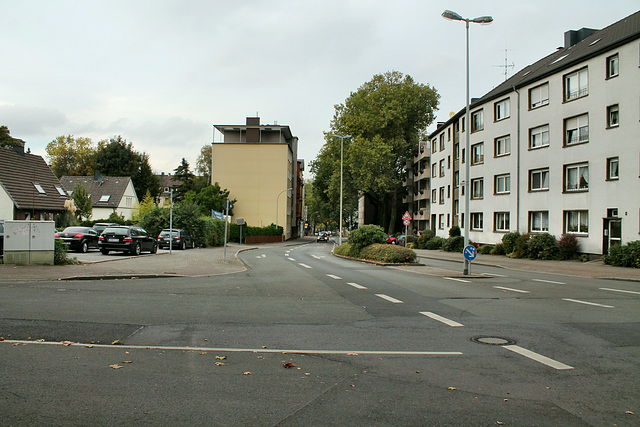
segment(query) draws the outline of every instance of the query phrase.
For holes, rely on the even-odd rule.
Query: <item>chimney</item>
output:
[[[94,169],[94,181],[101,182],[103,182],[103,177],[102,177],[100,172],[97,168],[95,171]]]
[[[579,30],[569,30],[564,33],[564,48],[568,48],[573,46],[599,31],[599,30],[587,28],[583,28]]]
[[[260,142],[260,117],[246,117],[246,124],[247,128],[246,133],[246,143],[256,143]]]
[[[16,153],[20,155],[24,155],[25,154],[24,150],[24,146],[21,144],[15,144],[17,145],[13,145],[13,149]]]

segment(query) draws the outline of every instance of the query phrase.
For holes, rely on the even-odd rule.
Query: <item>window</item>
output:
[[[571,165],[565,166],[564,170],[565,174],[565,192],[580,191],[587,191],[588,189],[589,173],[588,164],[584,163],[585,164]]]
[[[548,211],[529,211],[529,232],[549,232],[549,215]]]
[[[565,228],[564,233],[573,233],[588,234],[588,211],[583,210],[581,211],[565,211],[564,214]]]
[[[476,179],[472,179],[471,182],[471,193],[470,195],[472,199],[482,199],[483,197],[483,178],[478,178]]]
[[[443,229],[445,228],[444,221],[444,214],[440,214],[439,217],[439,229]]]
[[[484,144],[483,143],[479,143],[471,146],[471,165],[480,164],[484,162],[484,147],[483,149]]]
[[[495,176],[494,189],[495,194],[506,194],[510,193],[510,174],[504,174]]]
[[[458,215],[459,213],[459,200],[457,199],[455,199],[453,203],[454,215]]]
[[[455,171],[454,174],[454,188],[457,188],[459,185],[460,180],[459,179],[459,171]]]
[[[483,130],[483,111],[481,110],[471,114],[471,132],[475,132],[478,131]]]
[[[619,178],[619,159],[618,157],[614,157],[612,158],[608,158],[607,161],[607,180],[618,180]]]
[[[433,139],[432,142],[431,147],[431,151],[432,153],[436,153],[437,151],[437,139]]]
[[[454,161],[459,159],[460,157],[460,147],[459,143],[456,143],[454,146]]]
[[[439,188],[439,204],[444,204],[445,202],[445,188],[444,186]]]
[[[535,128],[531,128],[529,132],[529,148],[534,149],[549,146],[549,125],[544,125]]]
[[[67,195],[63,188],[59,186],[55,186],[56,189],[61,196],[67,196]]]
[[[510,117],[510,99],[505,99],[495,103],[494,106],[494,113],[495,121],[499,121],[504,119]]]
[[[445,173],[445,160],[443,159],[441,159],[439,163],[440,175],[440,177],[444,177]]]
[[[510,228],[510,212],[494,212],[494,227],[495,231],[508,232]]]
[[[447,169],[450,169],[451,167],[451,156],[449,156],[451,155],[447,156]]]
[[[440,151],[444,151],[445,147],[445,137],[444,133],[442,133],[439,138],[440,142],[440,148],[439,146]]]
[[[37,191],[41,194],[46,194],[45,190],[43,188],[40,184],[33,184]]]
[[[510,154],[510,136],[505,136],[494,139],[494,149],[495,157],[502,156]]]
[[[565,119],[564,123],[565,131],[565,145],[570,145],[589,142],[589,126],[588,115],[584,114],[573,118]]]
[[[546,169],[532,170],[529,173],[529,191],[543,191],[549,189],[549,168],[544,168]]]
[[[549,86],[547,82],[545,84],[535,87],[529,90],[529,108],[532,109],[540,107],[549,104]]]
[[[133,198],[131,197],[126,197],[125,203],[126,207],[132,207],[133,205]]]
[[[607,58],[607,73],[606,77],[607,79],[612,78],[618,76],[619,72],[619,60],[618,53]]]
[[[434,188],[431,193],[431,202],[433,203],[437,203],[437,192]]]
[[[462,151],[462,155],[461,160],[462,158],[462,163],[464,164],[466,160],[465,159],[465,148],[463,148]]]
[[[100,202],[108,202],[110,198],[110,195],[102,195],[99,201]]]
[[[619,108],[618,104],[616,104],[607,107],[607,126],[610,127],[615,127],[619,126]]]
[[[451,128],[450,126],[447,130],[447,140],[450,141],[451,141]]]
[[[447,185],[447,197],[448,199],[452,196],[450,195],[451,189],[451,185]]]
[[[432,171],[432,174],[431,174],[433,178],[437,177],[437,164],[435,163],[433,163],[431,167]]]
[[[582,69],[574,72],[564,76],[564,101],[569,101],[581,97],[588,95],[588,71],[586,67]]]
[[[470,214],[471,222],[471,230],[482,230],[483,228],[483,213],[472,213]]]

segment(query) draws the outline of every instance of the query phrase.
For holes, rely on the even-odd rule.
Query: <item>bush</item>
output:
[[[516,247],[516,242],[519,237],[520,237],[520,233],[516,231],[517,232],[511,232],[504,235],[502,239],[502,242],[504,249],[505,254],[509,254],[513,253]]]
[[[535,234],[530,237],[527,242],[527,246],[528,252],[527,256],[531,259],[537,259],[552,260],[558,258],[558,252],[557,243],[555,237],[548,233],[542,233],[540,234]]]
[[[640,241],[634,241],[622,246],[614,246],[609,249],[609,254],[604,256],[604,262],[609,265],[627,267],[640,268]]]
[[[438,236],[435,236],[429,240],[426,244],[425,250],[426,249],[433,250],[437,250],[441,249],[445,242],[447,240],[443,238]]]
[[[461,236],[461,231],[459,226],[452,226],[449,231],[449,235],[450,237],[454,237]]]
[[[558,253],[559,259],[566,260],[573,259],[577,256],[579,249],[579,242],[575,235],[571,234],[563,234],[557,244],[558,249]]]
[[[364,225],[355,230],[350,233],[349,239],[352,249],[355,253],[359,253],[364,247],[378,243],[385,243],[387,238],[382,227],[370,224],[371,225]]]
[[[347,242],[346,242],[338,246],[334,249],[334,253],[338,255],[347,256],[355,256],[353,255],[352,254],[352,246]]]
[[[392,263],[408,263],[415,262],[417,256],[415,252],[409,249],[396,245],[374,244],[366,247],[360,252],[360,258],[379,262]]]
[[[420,249],[425,249],[427,245],[427,242],[435,236],[434,232],[431,230],[424,230],[418,238],[416,242],[416,247]]]
[[[491,255],[506,255],[505,248],[504,250],[504,245],[501,243],[497,243],[490,252]]]
[[[73,264],[77,263],[77,259],[74,257],[70,258],[68,255],[68,246],[64,244],[61,240],[54,240],[54,265],[60,265]]]
[[[515,240],[512,252],[507,252],[508,255],[514,258],[524,258],[528,256],[528,242],[530,235],[528,234],[524,234],[520,235],[518,232],[518,236]],[[505,251],[507,250],[505,244]]]
[[[492,254],[492,253],[494,250],[494,246],[492,245],[481,245],[478,249],[478,253],[483,254]]]
[[[442,246],[442,250],[449,252],[462,252],[464,248],[464,237],[458,235],[445,240]]]
[[[150,236],[157,237],[164,228],[169,228],[170,224],[170,211],[166,208],[155,207],[150,211],[142,215],[139,221],[139,225],[147,231]],[[182,228],[177,226],[176,222],[174,217],[174,221],[173,228]]]

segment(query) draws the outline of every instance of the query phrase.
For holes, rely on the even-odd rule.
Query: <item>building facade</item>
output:
[[[583,29],[565,33],[565,46],[522,70],[479,99],[472,100],[470,111],[470,177],[465,176],[465,108],[429,135],[431,192],[429,228],[445,238],[452,225],[466,226],[464,199],[465,183],[469,178],[470,240],[481,243],[499,243],[506,232],[535,233],[550,233],[558,238],[565,233],[575,234],[584,253],[605,254],[611,246],[640,239],[640,79],[640,11],[602,30]],[[416,169],[417,156],[411,168]]]
[[[139,207],[139,201],[132,181],[130,177],[104,177],[97,173],[93,176],[63,176],[60,181],[68,194],[72,195],[76,186],[80,181],[84,186],[86,191],[89,195],[92,203],[92,219],[106,219],[113,213],[114,213],[126,220],[132,219],[134,213]]]
[[[234,206],[234,217],[243,218],[248,225],[264,227],[274,223],[283,227],[285,239],[297,237],[300,217],[297,211],[300,207],[296,200],[301,199],[303,187],[298,182],[298,165],[297,152],[298,138],[292,135],[289,125],[260,125],[260,117],[247,117],[245,125],[214,125],[214,141],[212,145],[212,184],[216,182],[222,187],[229,190],[231,199],[238,199]],[[220,134],[222,141],[216,141],[216,131]]]

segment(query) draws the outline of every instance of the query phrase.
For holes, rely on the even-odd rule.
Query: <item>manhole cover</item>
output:
[[[471,341],[482,344],[493,345],[510,345],[515,344],[515,340],[509,339],[509,338],[490,336],[481,336],[479,337],[471,337]]]

